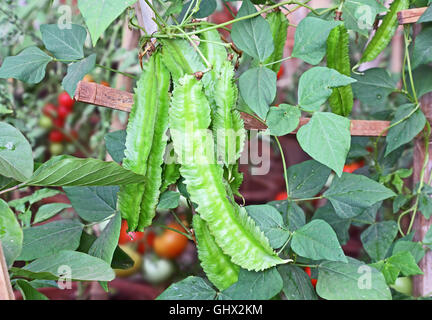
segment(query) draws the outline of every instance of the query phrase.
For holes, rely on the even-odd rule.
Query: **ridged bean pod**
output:
[[[358,65],[362,63],[374,60],[387,46],[391,40],[398,26],[397,13],[402,10],[407,9],[409,5],[409,0],[394,0],[390,6],[390,9],[383,19],[381,25],[380,25],[372,39],[367,46],[363,53],[362,57],[359,62]]]
[[[249,217],[245,209],[240,207],[228,197],[223,180],[223,169],[216,163],[212,162],[212,152],[205,152],[214,148],[212,139],[206,138],[206,131],[210,125],[210,107],[203,91],[202,84],[192,76],[186,75],[179,80],[174,89],[171,103],[170,116],[170,128],[175,150],[181,162],[180,172],[183,177],[192,201],[198,205],[197,211],[206,222],[210,231],[215,238],[216,242],[225,254],[229,255],[234,263],[248,270],[263,270],[285,262],[273,250],[264,234],[255,224],[254,220]]]
[[[227,288],[238,281],[238,275],[240,267],[232,262],[230,257],[223,253],[222,249],[217,244],[214,238],[210,232],[205,221],[201,219],[199,215],[195,214],[193,218],[193,227],[196,239],[199,259],[201,261],[201,265],[209,280],[221,291]]]
[[[343,75],[350,76],[351,72],[349,53],[349,39],[348,32],[344,25],[342,24],[332,29],[327,40],[327,67],[334,69]],[[351,85],[333,88],[332,93],[329,99],[329,102],[332,112],[344,116],[348,116],[352,110],[353,102],[353,94]]]

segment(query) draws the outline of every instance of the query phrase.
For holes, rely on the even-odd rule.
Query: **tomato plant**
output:
[[[393,0],[389,9],[377,1],[339,1],[327,8],[314,8],[306,1],[252,1],[230,2],[218,13],[215,1],[155,1],[152,32],[143,32],[135,50],[118,50],[125,25],[138,33],[147,27],[134,18],[137,0],[76,1],[79,10],[69,28],[61,28],[50,15],[45,23],[19,24],[43,6],[49,9],[59,4],[53,0],[16,5],[10,1],[0,4],[0,12],[17,11],[0,22],[2,28],[0,54],[0,238],[13,289],[43,299],[38,287],[62,277],[58,267],[66,265],[73,270],[71,281],[98,281],[105,289],[114,278],[134,275],[156,285],[177,279],[157,299],[381,299],[428,294],[411,286],[410,276],[418,276],[432,282],[430,271],[421,269],[420,259],[431,254],[432,230],[426,231],[424,222],[432,217],[429,147],[432,107],[426,98],[432,92],[429,48],[431,44],[430,9],[420,18],[417,29],[404,22],[401,38],[403,54],[399,70],[394,70],[398,54],[390,55],[390,43],[398,27],[398,12],[418,5],[405,0]],[[251,146],[257,136],[262,153],[280,156],[278,179],[286,190],[270,195],[268,204],[244,197],[243,189],[251,175],[258,175]],[[295,150],[284,151],[280,137],[291,133],[307,160],[288,166]],[[346,246],[354,229],[359,232],[357,253],[350,252]],[[41,200],[64,193],[70,201],[39,205]],[[285,86],[284,66],[299,65]],[[109,84],[126,87],[129,83],[132,94],[109,88]],[[290,14],[302,6],[310,13],[296,18]],[[111,124],[128,121],[124,130],[112,131]],[[43,137],[47,138],[51,159],[41,147]],[[372,35],[375,16],[382,15],[376,32]],[[263,189],[274,181],[261,176]],[[90,101],[110,108],[94,108],[86,103]],[[182,265],[188,259],[199,268]],[[365,21],[357,12],[370,12]],[[114,161],[106,161],[106,150]],[[173,276],[180,269],[182,278]],[[37,124],[45,130],[33,130]],[[282,62],[295,58],[296,63]]]

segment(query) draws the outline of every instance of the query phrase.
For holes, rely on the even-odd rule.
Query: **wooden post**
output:
[[[5,257],[4,256],[2,246],[0,241],[0,300],[13,300],[15,299],[11,285],[9,277],[8,269],[6,263]]]
[[[423,258],[420,262],[419,265],[425,275],[413,276],[414,294],[416,296],[432,295],[432,251],[428,250]],[[428,150],[425,150],[423,139],[420,137],[415,140],[414,146],[413,165],[413,186],[420,180],[420,175],[424,160],[424,156],[427,151],[429,154],[429,161],[426,167],[424,179],[427,183],[432,172],[432,154],[431,139],[429,142],[429,146]],[[426,233],[429,229],[432,223],[432,219],[427,219],[418,211],[414,224],[415,235],[414,238],[415,241],[422,241]],[[424,95],[421,101],[421,107],[429,123],[432,124],[432,93]]]

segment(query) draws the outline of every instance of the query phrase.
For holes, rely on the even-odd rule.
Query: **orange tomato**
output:
[[[284,190],[283,192],[279,192],[276,196],[274,200],[286,200],[287,198],[287,194]]]
[[[316,288],[317,280],[318,279],[311,279],[311,284],[312,284],[314,288]]]
[[[353,162],[349,164],[344,165],[343,172],[351,173],[355,171],[364,166],[365,163],[364,160],[360,160],[360,161]]]
[[[153,245],[153,249],[158,256],[163,258],[172,259],[177,257],[183,252],[187,245],[188,241],[187,237],[179,233],[169,229],[166,229],[162,234],[155,237]],[[183,232],[185,232],[184,228],[180,224],[176,223],[171,223],[167,225],[167,227]]]
[[[109,83],[105,81],[101,81],[101,83],[100,84],[105,86],[110,87],[110,84]]]
[[[82,80],[88,82],[94,82],[94,81],[93,77],[89,74],[86,74],[83,78]]]

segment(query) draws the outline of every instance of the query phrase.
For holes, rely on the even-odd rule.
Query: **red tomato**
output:
[[[72,109],[74,104],[74,100],[70,97],[68,93],[64,91],[65,92],[60,93],[58,97],[58,104],[66,107],[71,110]]]
[[[309,277],[311,277],[311,268],[309,267],[305,267],[304,270]]]
[[[360,160],[349,164],[346,164],[343,169],[343,172],[346,172],[351,173],[355,171],[364,166],[364,160]]]
[[[54,119],[53,118],[53,123],[54,127],[61,128],[63,128],[65,123],[65,118],[58,117]]]
[[[51,118],[56,118],[57,116],[57,107],[55,105],[48,103],[43,107],[42,112],[43,114],[50,117]]]
[[[284,73],[284,69],[283,65],[281,65],[279,70],[277,74],[277,78],[278,80],[282,77]]]
[[[144,241],[141,241],[138,243],[137,250],[142,256],[146,251],[145,241],[144,243]]]
[[[311,282],[314,288],[316,288],[317,280],[318,279],[311,279]]]
[[[156,234],[152,231],[148,231],[146,234],[146,242],[149,247],[153,247],[154,243],[154,238],[155,240]]]
[[[58,130],[52,130],[49,135],[49,140],[54,143],[58,143],[63,141],[64,140],[64,136],[62,132]]]
[[[127,233],[128,225],[126,220],[122,220],[121,230],[120,231],[119,244],[124,244],[130,242],[135,242],[140,240],[144,237],[144,233],[142,232],[128,232]]]
[[[64,119],[70,114],[71,110],[67,107],[64,105],[60,104],[58,107],[58,115],[59,117]]]
[[[276,196],[274,200],[286,200],[287,198],[287,194],[284,190],[283,192],[279,192]]]
[[[154,242],[153,248],[155,252],[158,256],[163,258],[172,259],[177,257],[183,252],[187,245],[188,241],[187,237],[175,231],[168,229],[166,229],[162,234],[155,237]],[[185,232],[184,228],[180,224],[176,223],[171,223],[166,226],[182,232]]]

